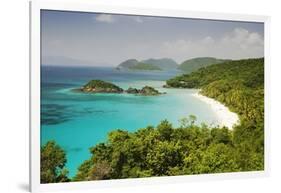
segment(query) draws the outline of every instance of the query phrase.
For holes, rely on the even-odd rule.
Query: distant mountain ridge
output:
[[[116,68],[119,70],[123,69],[128,70],[176,70],[181,70],[185,72],[186,73],[190,73],[199,69],[203,67],[206,67],[213,64],[217,64],[225,62],[231,60],[225,59],[220,59],[212,57],[196,57],[198,58],[194,58],[186,60],[179,65],[179,64],[172,59],[170,58],[162,58],[156,59],[152,58],[144,60],[139,61],[135,59],[129,59],[119,64]]]
[[[142,62],[138,62],[135,66],[129,67],[129,69],[134,70],[160,70],[160,71],[164,69],[160,68],[157,66],[153,64],[144,63]]]
[[[199,69],[203,67],[206,67],[213,64],[217,64],[225,62],[230,60],[223,59],[219,59],[212,57],[197,57],[199,58],[195,58],[189,59],[180,64],[181,65],[177,68],[188,73],[190,73]]]
[[[149,59],[140,61],[143,63],[152,64],[159,67],[160,68],[164,70],[175,69],[179,67],[179,66],[173,59],[169,58],[165,58],[155,59],[151,58]]]
[[[156,59],[150,58],[150,59],[139,61],[135,59],[129,59],[121,63],[117,66],[117,69],[138,70],[165,70],[176,69],[178,68],[178,64],[172,59],[168,58],[164,58]]]
[[[121,63],[116,67],[119,68],[129,68],[134,66],[138,64],[139,63],[138,60],[134,59],[129,59]]]

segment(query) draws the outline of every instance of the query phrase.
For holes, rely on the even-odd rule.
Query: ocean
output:
[[[108,132],[118,129],[123,129],[129,131],[135,131],[140,128],[144,128],[148,126],[157,126],[161,120],[166,119],[175,126],[179,126],[179,119],[193,115],[197,116],[197,123],[218,124],[218,118],[210,106],[192,95],[192,94],[198,91],[194,89],[172,89],[162,88],[166,80],[179,74],[179,71],[144,72],[139,72],[119,71],[114,68],[108,67],[67,67],[41,66],[41,145],[44,145],[47,141],[52,140],[56,141],[65,151],[67,156],[67,162],[66,166],[69,171],[69,176],[72,177],[76,174],[77,168],[87,159],[91,156],[89,149],[97,144],[106,140]],[[93,79],[98,79],[108,81],[113,83],[124,89],[129,87],[140,88],[144,86],[151,86],[162,92],[166,92],[166,94],[155,96],[138,96],[130,94],[109,94],[107,93],[89,94],[73,92],[72,89],[80,87]]]

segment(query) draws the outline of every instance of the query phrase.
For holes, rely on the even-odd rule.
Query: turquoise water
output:
[[[196,90],[188,89],[166,89],[161,86],[165,84],[165,80],[178,74],[180,72],[122,72],[118,71],[113,68],[90,68],[42,67],[41,74],[41,145],[45,144],[48,140],[54,140],[67,152],[67,166],[71,177],[75,175],[77,168],[82,162],[90,157],[89,148],[97,144],[106,140],[107,132],[117,129],[124,129],[130,131],[134,131],[139,128],[143,128],[149,125],[156,126],[161,120],[166,119],[171,122],[175,127],[179,125],[178,120],[191,114],[195,115],[198,119],[198,123],[204,122],[210,124],[217,124],[217,118],[212,110],[208,105],[192,96]],[[72,92],[71,89],[79,87],[92,79],[100,79],[110,81],[125,89],[131,86],[132,87],[140,88],[146,85],[152,86],[161,91],[168,93],[160,96],[137,96],[129,94],[85,94]]]

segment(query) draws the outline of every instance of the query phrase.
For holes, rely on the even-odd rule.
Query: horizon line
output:
[[[56,67],[116,67],[122,63],[122,62],[116,65],[98,65],[86,64],[78,65],[80,64],[75,65],[61,64],[45,64],[41,62],[40,65],[40,66],[45,67],[51,67],[49,66]],[[205,56],[207,57],[193,57],[189,59],[187,59],[180,63],[178,63],[172,58],[167,58],[166,59],[170,59],[174,60],[177,64],[179,66],[183,63],[188,60],[190,60],[198,58],[212,58],[224,60],[236,61],[241,60],[253,59],[257,59],[264,58],[264,56],[258,57],[252,57],[236,59],[216,58],[218,57]],[[147,58],[149,59],[145,59],[143,60],[156,59],[164,59],[166,58]],[[124,62],[128,60],[132,59],[134,58],[130,58],[123,61]],[[142,61],[141,59],[140,61]]]

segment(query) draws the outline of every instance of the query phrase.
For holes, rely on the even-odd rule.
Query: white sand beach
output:
[[[230,129],[232,129],[235,124],[239,124],[239,118],[237,114],[230,111],[226,106],[219,102],[213,99],[202,95],[198,92],[193,94],[193,96],[197,98],[211,106],[211,107],[217,115],[217,116],[219,120],[219,126],[225,126],[229,128]]]

